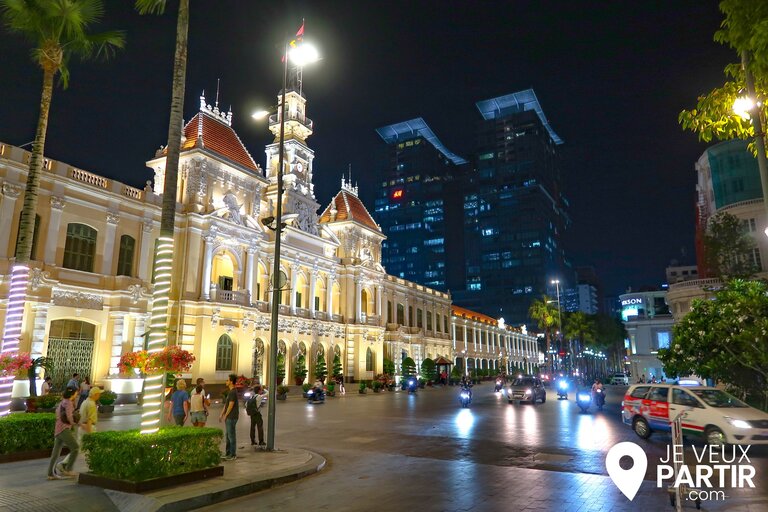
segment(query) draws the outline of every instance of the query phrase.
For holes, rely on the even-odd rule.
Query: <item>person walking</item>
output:
[[[207,421],[209,401],[206,396],[204,388],[202,384],[198,384],[190,396],[190,409],[189,407],[190,420],[195,427],[204,427]],[[199,383],[203,379],[198,379]]]
[[[90,390],[87,398],[79,408],[80,416],[80,426],[84,433],[91,433],[95,431],[95,427],[98,420],[98,408],[97,403],[103,391],[98,387],[94,385]]]
[[[77,404],[77,408],[78,410],[85,400],[88,398],[91,387],[90,377],[86,376],[83,381],[80,385],[79,390],[79,400]]]
[[[225,423],[225,433],[226,445],[225,454],[221,459],[227,461],[236,459],[236,425],[239,418],[239,407],[236,386],[237,376],[232,373],[226,383],[228,390],[229,390],[224,404],[224,408],[220,416],[219,421]]]
[[[252,395],[246,403],[245,406],[246,412],[250,419],[250,435],[251,445],[253,446],[257,445],[255,433],[258,429],[258,446],[265,446],[264,440],[263,421],[262,415],[260,410],[264,399],[264,392],[261,386],[256,385],[252,391]]]
[[[74,372],[72,377],[68,382],[65,388],[69,388],[77,392],[80,389],[79,374]]]
[[[186,382],[183,378],[176,381],[176,390],[172,395],[168,408],[167,419],[170,423],[172,415],[176,425],[183,426],[189,416],[190,406],[190,396],[186,389]]]
[[[79,446],[74,431],[78,423],[74,411],[74,403],[79,395],[76,390],[67,388],[62,395],[62,399],[57,407],[54,434],[54,443],[47,471],[48,480],[56,480],[75,477],[77,473],[71,472],[79,452]],[[64,445],[69,449],[69,454],[63,462],[57,463]]]

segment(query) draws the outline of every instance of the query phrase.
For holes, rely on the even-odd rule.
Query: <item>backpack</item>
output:
[[[258,411],[258,401],[261,397],[257,394],[252,395],[246,402],[245,407],[247,415],[251,416],[255,415]]]

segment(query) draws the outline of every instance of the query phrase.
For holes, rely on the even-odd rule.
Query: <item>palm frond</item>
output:
[[[148,14],[163,14],[168,3],[164,0],[136,0],[135,7],[138,12],[143,15]]]

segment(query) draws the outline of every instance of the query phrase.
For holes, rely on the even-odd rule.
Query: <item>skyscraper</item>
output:
[[[461,196],[457,180],[467,161],[451,152],[442,144],[421,117],[376,129],[378,133],[387,145],[387,152],[379,191],[375,203],[375,217],[388,239],[382,243],[382,263],[390,274],[442,290],[463,287],[463,246],[461,229],[455,229],[462,224]]]
[[[549,124],[533,90],[529,89],[475,103],[482,118],[477,127],[477,139],[473,170],[465,175],[463,189],[463,228],[465,251],[465,290],[453,294],[455,303],[497,318],[503,316],[508,323],[527,322],[529,305],[552,287],[549,282],[557,277],[561,288],[574,284],[573,273],[562,246],[562,236],[569,223],[566,199],[562,196],[560,169],[557,147],[564,143]]]

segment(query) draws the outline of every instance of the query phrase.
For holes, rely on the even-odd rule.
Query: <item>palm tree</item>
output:
[[[181,147],[181,138],[187,57],[189,18],[189,0],[180,0],[177,22],[176,42],[173,71],[171,104],[163,192],[160,236],[152,275],[157,276],[155,281],[148,347],[149,352],[160,351],[167,344],[169,328],[168,307],[173,267],[172,262],[173,254],[179,158]],[[152,376],[145,382],[144,401],[145,410],[142,433],[157,432],[162,406],[162,392],[162,376]],[[167,0],[136,0],[136,8],[140,14],[163,14],[167,5]]]
[[[11,281],[13,300],[9,300],[6,316],[5,327],[0,352],[14,352],[18,350],[31,252],[40,177],[44,161],[44,152],[49,115],[54,86],[54,79],[58,74],[63,88],[68,86],[70,76],[68,64],[72,57],[84,59],[112,56],[115,50],[124,46],[124,35],[120,30],[89,34],[88,29],[102,19],[104,12],[102,0],[0,0],[0,12],[3,22],[10,31],[22,35],[33,44],[32,59],[43,71],[43,80],[38,121],[30,159]],[[4,402],[0,407],[0,417],[8,413],[7,406]],[[4,387],[9,383],[3,380],[0,387]]]
[[[557,308],[554,304],[554,301],[545,295],[543,295],[541,300],[534,300],[530,305],[528,313],[530,318],[536,321],[540,329],[544,329],[545,333],[546,358],[550,358],[550,340],[552,328],[559,327],[558,314]],[[551,370],[551,360],[549,366]]]
[[[581,351],[585,346],[594,342],[596,337],[596,326],[593,318],[585,313],[579,311],[567,315],[565,319],[563,331],[565,336],[569,341],[569,347],[573,364],[575,355],[573,349],[572,340],[578,340],[578,350]]]

